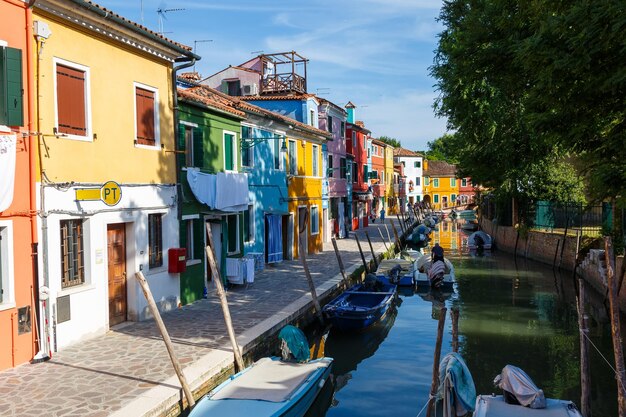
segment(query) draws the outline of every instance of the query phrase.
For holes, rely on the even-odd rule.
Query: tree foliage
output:
[[[456,164],[459,162],[457,154],[457,146],[454,141],[454,135],[446,133],[442,136],[434,140],[427,143],[429,149],[425,152],[427,159],[433,160],[440,160],[445,161],[451,164]]]
[[[449,128],[455,130],[452,140],[462,173],[487,186],[507,188],[511,194],[528,198],[546,193],[566,199],[577,200],[581,185],[572,190],[572,166],[565,159],[574,155],[582,160],[591,195],[597,199],[625,197],[626,175],[626,137],[625,132],[626,98],[626,6],[623,0],[566,0],[446,0],[438,18],[444,24],[431,73],[436,79],[440,95],[435,104],[437,114],[447,117]]]
[[[377,139],[385,143],[394,147],[399,148],[401,147],[401,142],[395,138],[394,138],[387,136],[382,136]]]

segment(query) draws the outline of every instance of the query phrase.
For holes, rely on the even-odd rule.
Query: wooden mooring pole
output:
[[[367,274],[369,273],[369,269],[367,265],[363,251],[358,237],[356,233],[355,232],[355,237],[358,247],[363,264],[365,270],[365,274]]]
[[[343,263],[341,257],[336,241],[334,237],[331,239],[339,266],[340,271],[342,275],[344,283],[347,284],[348,282]]]
[[[166,328],[163,322],[146,279],[141,271],[139,271],[135,274],[147,301],[150,311],[154,318],[166,346],[168,353],[176,374],[181,384],[183,391],[188,403],[189,408],[195,407],[195,401],[191,390],[184,375],[180,364],[175,354],[172,343]]]
[[[376,269],[378,268],[378,264],[375,252],[374,251],[373,246],[371,240],[367,231],[365,231],[365,235],[367,239],[369,245],[373,260],[375,268]]]
[[[447,310],[445,307],[441,307],[439,312],[438,329],[436,345],[435,347],[431,386],[428,406],[427,407],[427,417],[431,417],[433,415],[434,407],[434,399],[436,395],[438,387],[439,365],[441,353],[442,341]]]
[[[580,277],[577,281],[578,285],[577,310],[578,314],[579,338],[580,350],[580,359],[581,395],[580,410],[583,416],[591,416],[591,404],[590,381],[589,350],[589,342],[587,338],[588,334],[588,317],[586,313],[585,306],[586,301],[585,294],[585,289],[583,280]]]
[[[398,251],[402,251],[402,247],[399,236],[398,235],[397,229],[395,227],[393,220],[390,219],[390,223],[392,227],[393,232],[395,237],[396,242],[396,246],[398,249]]]
[[[381,229],[379,228],[378,227],[378,231],[380,235],[382,241],[385,247],[385,250],[388,251],[389,249],[384,237]]]
[[[318,319],[321,324],[325,323],[324,322],[321,306],[317,297],[316,288],[309,270],[308,265],[306,258],[306,246],[304,245],[302,237],[307,235],[301,231],[298,236],[299,246],[299,256],[301,260],[305,274],[309,287]],[[307,225],[305,221],[305,232]]]
[[[604,237],[605,247],[605,256],[607,272],[607,280],[609,292],[611,327],[613,343],[617,384],[618,398],[618,409],[619,417],[626,417],[626,377],[624,363],[620,325],[619,308],[617,297],[617,290],[614,276],[613,261],[613,249],[610,237]]]
[[[450,313],[452,322],[452,348],[453,352],[458,352],[459,343],[458,340],[458,328],[459,312],[458,308],[452,308]]]
[[[205,249],[210,268],[214,275],[213,279],[220,302],[224,317],[225,323],[233,351],[237,370],[240,371],[244,369],[244,364],[242,354],[237,343],[231,317],[220,271],[215,260],[214,245],[212,234],[211,226],[209,222],[206,223],[207,241],[208,244]]]

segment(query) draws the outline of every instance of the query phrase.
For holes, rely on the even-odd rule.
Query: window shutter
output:
[[[206,256],[205,251],[205,246],[204,237],[206,232],[204,228],[205,223],[202,221],[194,221],[194,255],[193,253],[194,259],[204,260]]]
[[[23,126],[23,95],[22,72],[22,53],[21,49],[5,47],[0,49],[0,124],[5,124],[9,126]]]
[[[204,166],[203,141],[203,133],[202,129],[198,128],[194,128],[192,132],[193,145],[194,159],[194,166],[200,168]]]
[[[224,164],[225,170],[234,170],[233,155],[233,136],[229,134],[224,134],[224,145],[225,151],[224,155],[225,159]]]
[[[57,98],[58,120],[58,131],[62,133],[83,136],[87,134],[86,124],[85,81],[85,72],[61,65],[57,65]]]
[[[155,137],[155,116],[154,112],[155,98],[155,92],[136,87],[137,129],[137,143],[144,145],[153,146],[156,144]]]
[[[177,143],[177,149],[186,151],[186,126],[182,124],[178,124]],[[178,153],[176,155],[179,168],[186,166],[186,155],[183,153]]]

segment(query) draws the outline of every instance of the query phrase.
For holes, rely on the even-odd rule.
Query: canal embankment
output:
[[[580,247],[576,234],[569,234],[530,230],[522,234],[515,227],[499,225],[491,220],[482,217],[480,222],[482,230],[491,235],[495,240],[497,249],[518,256],[542,262],[563,270],[574,271],[599,292],[605,294],[607,289],[606,266],[604,259],[604,249],[589,249],[579,253]],[[618,297],[621,312],[626,312],[626,290],[622,289]],[[621,269],[624,261],[624,256],[617,256],[615,260],[615,271],[616,276]]]
[[[174,416],[180,414],[183,394],[154,321],[123,323],[104,335],[93,337],[54,353],[50,361],[33,365],[28,364],[0,372],[0,416],[57,416],[70,415],[93,416]],[[287,323],[306,323],[314,320],[313,304],[300,259],[266,267],[264,271],[257,272],[252,285],[229,288],[227,297],[238,343],[247,361],[275,351],[276,333]],[[196,398],[200,397],[234,372],[234,360],[218,298],[211,289],[208,298],[167,313],[162,316],[174,345],[174,349]],[[308,265],[322,306],[348,284],[342,280],[332,243],[327,243],[322,253],[307,255]],[[378,231],[394,240],[391,227],[377,223],[356,232],[360,239],[366,262],[371,263],[372,257],[364,231],[368,231],[375,254],[379,258],[387,251]],[[354,278],[363,274],[363,264],[355,239],[351,238],[336,241],[347,272]]]

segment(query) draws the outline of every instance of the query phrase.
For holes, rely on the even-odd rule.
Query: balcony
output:
[[[263,77],[261,85],[261,94],[272,94],[292,92],[306,94],[306,79],[298,74],[292,73],[282,73],[280,74],[270,74]]]

